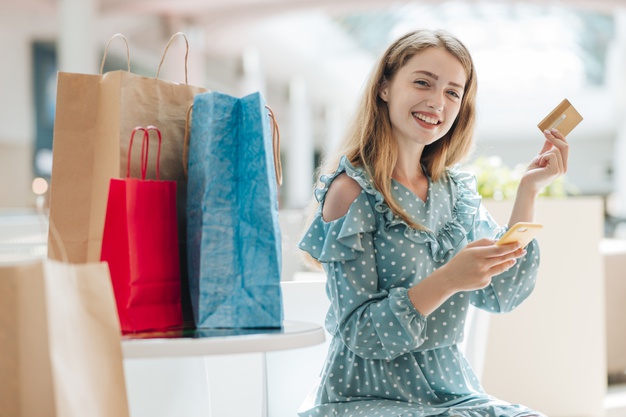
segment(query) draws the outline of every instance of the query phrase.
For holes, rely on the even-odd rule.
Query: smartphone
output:
[[[538,231],[544,227],[540,224],[536,223],[522,222],[518,222],[511,227],[496,243],[496,245],[502,245],[517,242],[520,244],[520,247],[524,247],[534,238]]]

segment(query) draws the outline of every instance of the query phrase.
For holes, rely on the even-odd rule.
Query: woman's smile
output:
[[[429,129],[434,129],[438,127],[442,122],[438,117],[427,113],[419,112],[414,112],[413,116],[419,125],[424,128]]]

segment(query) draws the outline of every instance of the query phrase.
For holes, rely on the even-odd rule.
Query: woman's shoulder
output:
[[[363,167],[355,166],[350,162],[346,156],[342,156],[334,172],[320,175],[320,181],[321,187],[315,190],[315,196],[318,202],[323,203],[327,200],[330,195],[341,198],[345,198],[341,193],[347,193],[355,198],[362,189],[367,191],[373,188],[373,184],[371,178]],[[331,187],[333,190],[331,193]]]
[[[316,198],[321,204],[312,221],[298,245],[300,249],[306,251],[314,258],[321,262],[344,261],[355,259],[364,249],[361,240],[364,233],[370,233],[376,231],[376,221],[373,207],[370,201],[372,187],[365,170],[352,166],[344,156],[333,174],[320,176],[320,181],[323,187],[316,189]]]
[[[332,221],[344,216],[352,204],[362,192],[361,185],[354,179],[349,176],[345,171],[336,176],[328,188],[322,210],[323,217],[325,221]]]

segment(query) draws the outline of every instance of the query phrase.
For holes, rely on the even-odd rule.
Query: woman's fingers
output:
[[[503,245],[495,245],[494,241],[490,239],[481,239],[470,243],[456,255],[453,258],[444,268],[453,276],[452,284],[466,290],[483,288],[489,284],[492,277],[511,268],[516,263],[516,259],[524,256],[526,252],[518,243],[514,243]]]
[[[564,171],[563,172],[567,171],[567,164],[569,152],[569,145],[566,140],[564,136],[556,129],[553,129],[544,131],[544,135],[546,139],[546,141],[558,149],[561,155],[562,165]],[[545,142],[543,149],[547,148]],[[544,152],[540,152],[541,155]]]
[[[516,242],[505,245],[498,245],[492,244],[488,246],[475,247],[474,250],[478,258],[482,258],[486,263],[487,267],[490,268],[494,265],[524,256],[526,251]]]
[[[504,272],[508,270],[513,267],[516,263],[515,259],[511,260],[507,260],[506,262],[500,263],[495,265],[490,268],[489,273],[492,276],[494,276]]]
[[[518,248],[512,252],[509,252],[499,257],[494,257],[489,260],[492,262],[489,268],[489,275],[492,276],[497,275],[504,272],[512,267],[517,263],[517,259],[523,257],[527,253],[525,249],[518,246]]]
[[[538,164],[541,167],[548,168],[548,172],[549,171],[554,174],[562,174],[566,172],[565,163],[559,150],[554,147],[551,151],[547,152],[539,157]]]

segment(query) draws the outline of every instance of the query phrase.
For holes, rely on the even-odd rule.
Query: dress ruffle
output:
[[[366,207],[369,203],[365,194],[361,193],[350,207],[346,215],[336,220],[325,223],[320,210],[316,215],[311,225],[298,245],[300,249],[307,251],[311,256],[321,262],[345,261],[357,258],[358,254],[364,251],[361,240],[364,233],[375,231],[375,218],[372,210]]]
[[[403,227],[403,233],[406,238],[418,244],[428,244],[434,261],[443,262],[448,254],[461,244],[472,228],[481,204],[481,199],[476,190],[476,181],[473,175],[456,170],[446,171],[447,178],[454,183],[454,193],[451,219],[436,231],[414,229],[401,218],[393,213],[385,201],[382,194],[374,187],[372,179],[362,167],[354,167],[343,155],[335,173],[321,176],[322,187],[315,190],[315,196],[318,202],[323,203],[331,183],[340,174],[344,172],[358,183],[364,192],[352,204],[344,217],[328,223],[322,219],[322,204],[299,246],[321,262],[355,259],[362,250],[360,234],[376,231],[376,212],[382,219],[385,230],[398,226]],[[374,198],[373,209],[369,202],[366,194]]]

